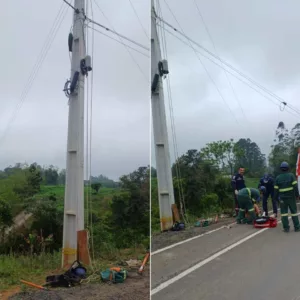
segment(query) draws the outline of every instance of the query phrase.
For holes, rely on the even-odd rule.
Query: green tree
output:
[[[280,171],[279,167],[281,162],[285,161],[289,163],[292,172],[294,172],[297,159],[298,151],[300,144],[300,125],[299,123],[294,126],[290,132],[283,122],[279,122],[275,134],[274,144],[271,147],[271,152],[269,156],[269,164],[271,169],[276,176]]]
[[[58,183],[61,185],[65,185],[66,177],[66,171],[67,170],[63,169],[59,172]]]
[[[13,224],[13,217],[11,207],[7,202],[0,198],[0,230],[2,238],[2,240],[4,239],[5,229]]]
[[[57,168],[51,165],[46,169],[44,171],[45,184],[48,185],[56,185],[58,184],[59,174]]]
[[[32,199],[27,202],[26,212],[32,213],[33,217],[33,222],[31,226],[31,231],[41,232],[42,231],[44,236],[49,236],[47,235],[53,234],[54,239],[55,243],[52,245],[58,250],[61,245],[62,241],[63,223],[63,206],[58,206],[53,196],[48,198],[44,198],[37,201]]]
[[[238,168],[241,164],[246,170],[246,174],[253,177],[257,177],[261,176],[261,174],[265,172],[266,168],[266,160],[265,156],[261,151],[258,145],[254,142],[249,139],[247,139],[241,138],[236,144],[241,150],[242,148],[243,154],[239,157],[238,164],[234,167]]]
[[[43,180],[41,175],[41,171],[37,168],[35,164],[31,164],[29,168],[24,170],[22,173],[18,173],[19,177],[19,179],[13,189],[15,193],[16,193],[22,198],[20,199],[25,199],[31,197],[40,191],[40,186]]]
[[[94,191],[94,194],[97,194],[98,193],[100,188],[101,188],[101,183],[97,182],[99,183],[93,183],[92,182],[91,187]]]
[[[201,150],[201,157],[205,160],[209,162],[227,174],[228,172],[233,175],[233,171],[236,164],[240,160],[244,153],[237,143],[236,144],[232,138],[228,141],[220,141],[209,143],[203,148]]]
[[[149,178],[150,172],[149,167],[140,167],[135,171],[127,175],[122,176],[120,179],[121,188],[122,192],[120,194],[113,197],[111,206],[112,212],[112,228],[118,237],[116,241],[118,247],[126,247],[133,244],[148,243],[150,231],[149,224],[149,203],[150,199],[149,190]]]

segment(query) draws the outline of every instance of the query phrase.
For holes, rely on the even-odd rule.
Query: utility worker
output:
[[[268,216],[268,200],[269,196],[271,196],[272,202],[273,212],[275,216],[276,219],[277,217],[277,202],[274,197],[274,180],[267,174],[265,174],[260,180],[258,187],[261,191],[263,195],[262,203],[263,205],[263,212],[264,210],[263,216]],[[265,187],[264,189],[260,189],[261,187]]]
[[[245,218],[245,210],[247,210],[249,217],[249,219],[245,222],[251,225],[256,218],[256,215],[254,207],[254,203],[259,202],[260,200],[260,193],[257,189],[251,188],[243,188],[238,192],[237,199],[240,209],[239,207],[239,211],[236,221],[237,219],[237,224],[241,224],[242,222]]]
[[[290,209],[293,223],[295,231],[298,232],[300,231],[300,227],[299,220],[297,213],[296,197],[299,198],[299,192],[296,180],[294,174],[289,172],[289,166],[287,162],[282,162],[280,166],[282,173],[276,177],[275,184],[274,189],[275,187],[275,200],[277,201],[280,199],[281,218],[284,232],[289,232],[290,227],[288,217],[288,209]]]
[[[239,206],[237,198],[238,192],[240,190],[244,188],[246,188],[244,177],[244,175],[245,169],[242,167],[240,167],[238,173],[233,176],[232,179],[231,184],[234,192],[235,208],[235,216],[237,216],[239,211]]]

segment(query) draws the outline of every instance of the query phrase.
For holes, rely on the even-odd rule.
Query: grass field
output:
[[[257,188],[259,183],[260,178],[246,178],[245,176],[245,182],[247,187],[252,188]]]
[[[52,254],[48,253],[44,254],[31,256],[15,255],[0,255],[0,292],[7,289],[11,290],[19,286],[21,278],[27,280],[40,284],[44,283],[46,275],[63,273],[60,268],[61,260],[61,252]],[[100,260],[95,257],[94,266],[99,270],[104,270],[106,267],[114,265],[118,261],[133,259],[142,259],[145,253],[145,249],[142,247],[134,247],[136,248],[120,249],[112,248],[110,255],[105,256],[104,252]],[[92,200],[93,204],[92,209],[97,211],[99,216],[105,215],[110,208],[110,204],[113,196],[120,193],[120,189],[114,188],[109,188],[101,187],[98,194],[92,194]],[[37,199],[50,196],[55,194],[57,198],[56,205],[62,209],[65,189],[65,186],[41,186],[41,192],[34,197]],[[87,193],[89,188],[85,187],[85,196]]]
[[[52,194],[54,194],[58,196],[58,197],[64,197],[65,190],[65,186],[63,185],[59,185],[55,186],[42,186],[39,194],[36,195],[39,196],[49,196]],[[115,188],[111,188],[101,187],[99,192],[98,195],[101,196],[113,195],[119,193],[119,189]],[[88,187],[85,187],[85,195],[88,191]]]
[[[54,254],[46,253],[39,255],[30,256],[0,255],[0,300],[1,298],[1,292],[5,290],[10,290],[20,286],[20,281],[21,279],[39,284],[44,284],[46,276],[51,275],[55,275],[63,273],[61,266],[61,252],[55,252]],[[136,259],[143,260],[145,253],[145,248],[135,248],[125,249],[119,250],[115,250],[115,256],[113,260],[95,258],[93,262],[93,268],[98,271],[103,270],[109,267],[115,266],[118,262],[130,259]],[[92,270],[88,267],[87,268],[90,275]]]

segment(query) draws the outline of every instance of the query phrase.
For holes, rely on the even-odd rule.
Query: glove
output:
[[[236,189],[235,191],[235,195],[238,195],[238,191]]]

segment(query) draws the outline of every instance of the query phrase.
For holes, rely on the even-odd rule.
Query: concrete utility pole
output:
[[[156,163],[158,184],[158,192],[160,215],[161,231],[169,230],[173,224],[172,204],[174,204],[174,193],[170,159],[167,126],[163,89],[162,76],[168,74],[167,62],[161,59],[161,53],[156,24],[156,16],[154,4],[154,0],[151,0],[151,7],[152,8],[151,15],[151,73],[152,87],[151,85],[152,95],[151,99],[152,103],[152,110],[153,128],[155,148]]]
[[[73,263],[77,258],[77,232],[84,229],[84,90],[85,76],[81,71],[82,60],[86,55],[85,50],[84,29],[85,17],[84,12],[85,4],[85,0],[75,0],[74,6],[73,27],[72,55],[71,70],[71,82],[69,98],[69,109],[68,132],[67,151],[66,174],[65,199],[64,212],[63,245],[62,266]]]

